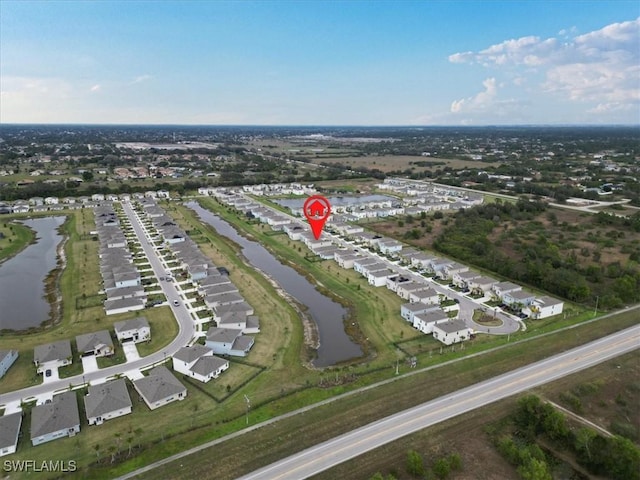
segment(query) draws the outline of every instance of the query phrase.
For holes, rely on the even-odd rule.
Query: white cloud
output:
[[[453,101],[449,110],[453,113],[484,110],[492,104],[497,94],[496,78],[491,77],[484,80],[483,85],[485,89],[474,96]]]
[[[576,102],[590,102],[596,105],[630,104],[638,101],[640,86],[640,18],[635,20],[610,24],[598,30],[577,36],[567,41],[551,38],[544,39],[534,36],[529,36],[504,41],[477,52],[454,53],[448,57],[451,63],[475,64],[515,72],[517,78],[539,72],[544,75],[544,79],[538,86],[541,91],[558,95]],[[561,31],[560,36],[576,32],[574,27],[568,31]],[[456,108],[461,108],[464,104],[456,104]]]
[[[154,77],[153,76],[146,74],[135,77],[132,81],[131,84],[135,84],[144,82],[152,79]]]
[[[99,84],[94,84],[90,89],[91,92],[97,92],[101,90],[101,85]]]

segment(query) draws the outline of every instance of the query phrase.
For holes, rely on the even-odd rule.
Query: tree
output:
[[[448,460],[445,458],[441,458],[436,461],[433,466],[433,471],[436,476],[440,479],[444,479],[448,477],[451,469]]]
[[[93,172],[89,171],[85,171],[82,173],[82,177],[85,182],[88,182],[93,180],[94,176]]]
[[[420,477],[424,475],[424,464],[422,456],[417,452],[411,449],[407,454],[407,472],[413,476]]]

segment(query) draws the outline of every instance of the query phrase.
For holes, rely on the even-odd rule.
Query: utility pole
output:
[[[599,301],[599,296],[597,296],[596,299],[596,303],[594,313],[594,317],[597,316],[598,305]]]

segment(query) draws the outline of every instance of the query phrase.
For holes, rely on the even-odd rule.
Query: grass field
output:
[[[0,263],[18,253],[34,240],[35,236],[33,231],[27,227],[17,222],[4,220],[0,225]]]
[[[348,156],[348,155],[337,157],[319,155],[311,160],[317,164],[321,163],[338,164],[354,169],[362,167],[370,169],[377,169],[383,172],[400,171],[411,170],[412,172],[431,171],[448,167],[456,170],[468,168],[486,168],[489,166],[500,166],[499,162],[488,164],[490,163],[470,160],[423,157],[419,156],[399,155],[363,156]],[[436,165],[426,166],[420,166],[418,162],[432,162]]]

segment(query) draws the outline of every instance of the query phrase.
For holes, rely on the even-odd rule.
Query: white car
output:
[[[173,303],[174,306],[179,306],[179,302],[178,300],[174,300]]]

